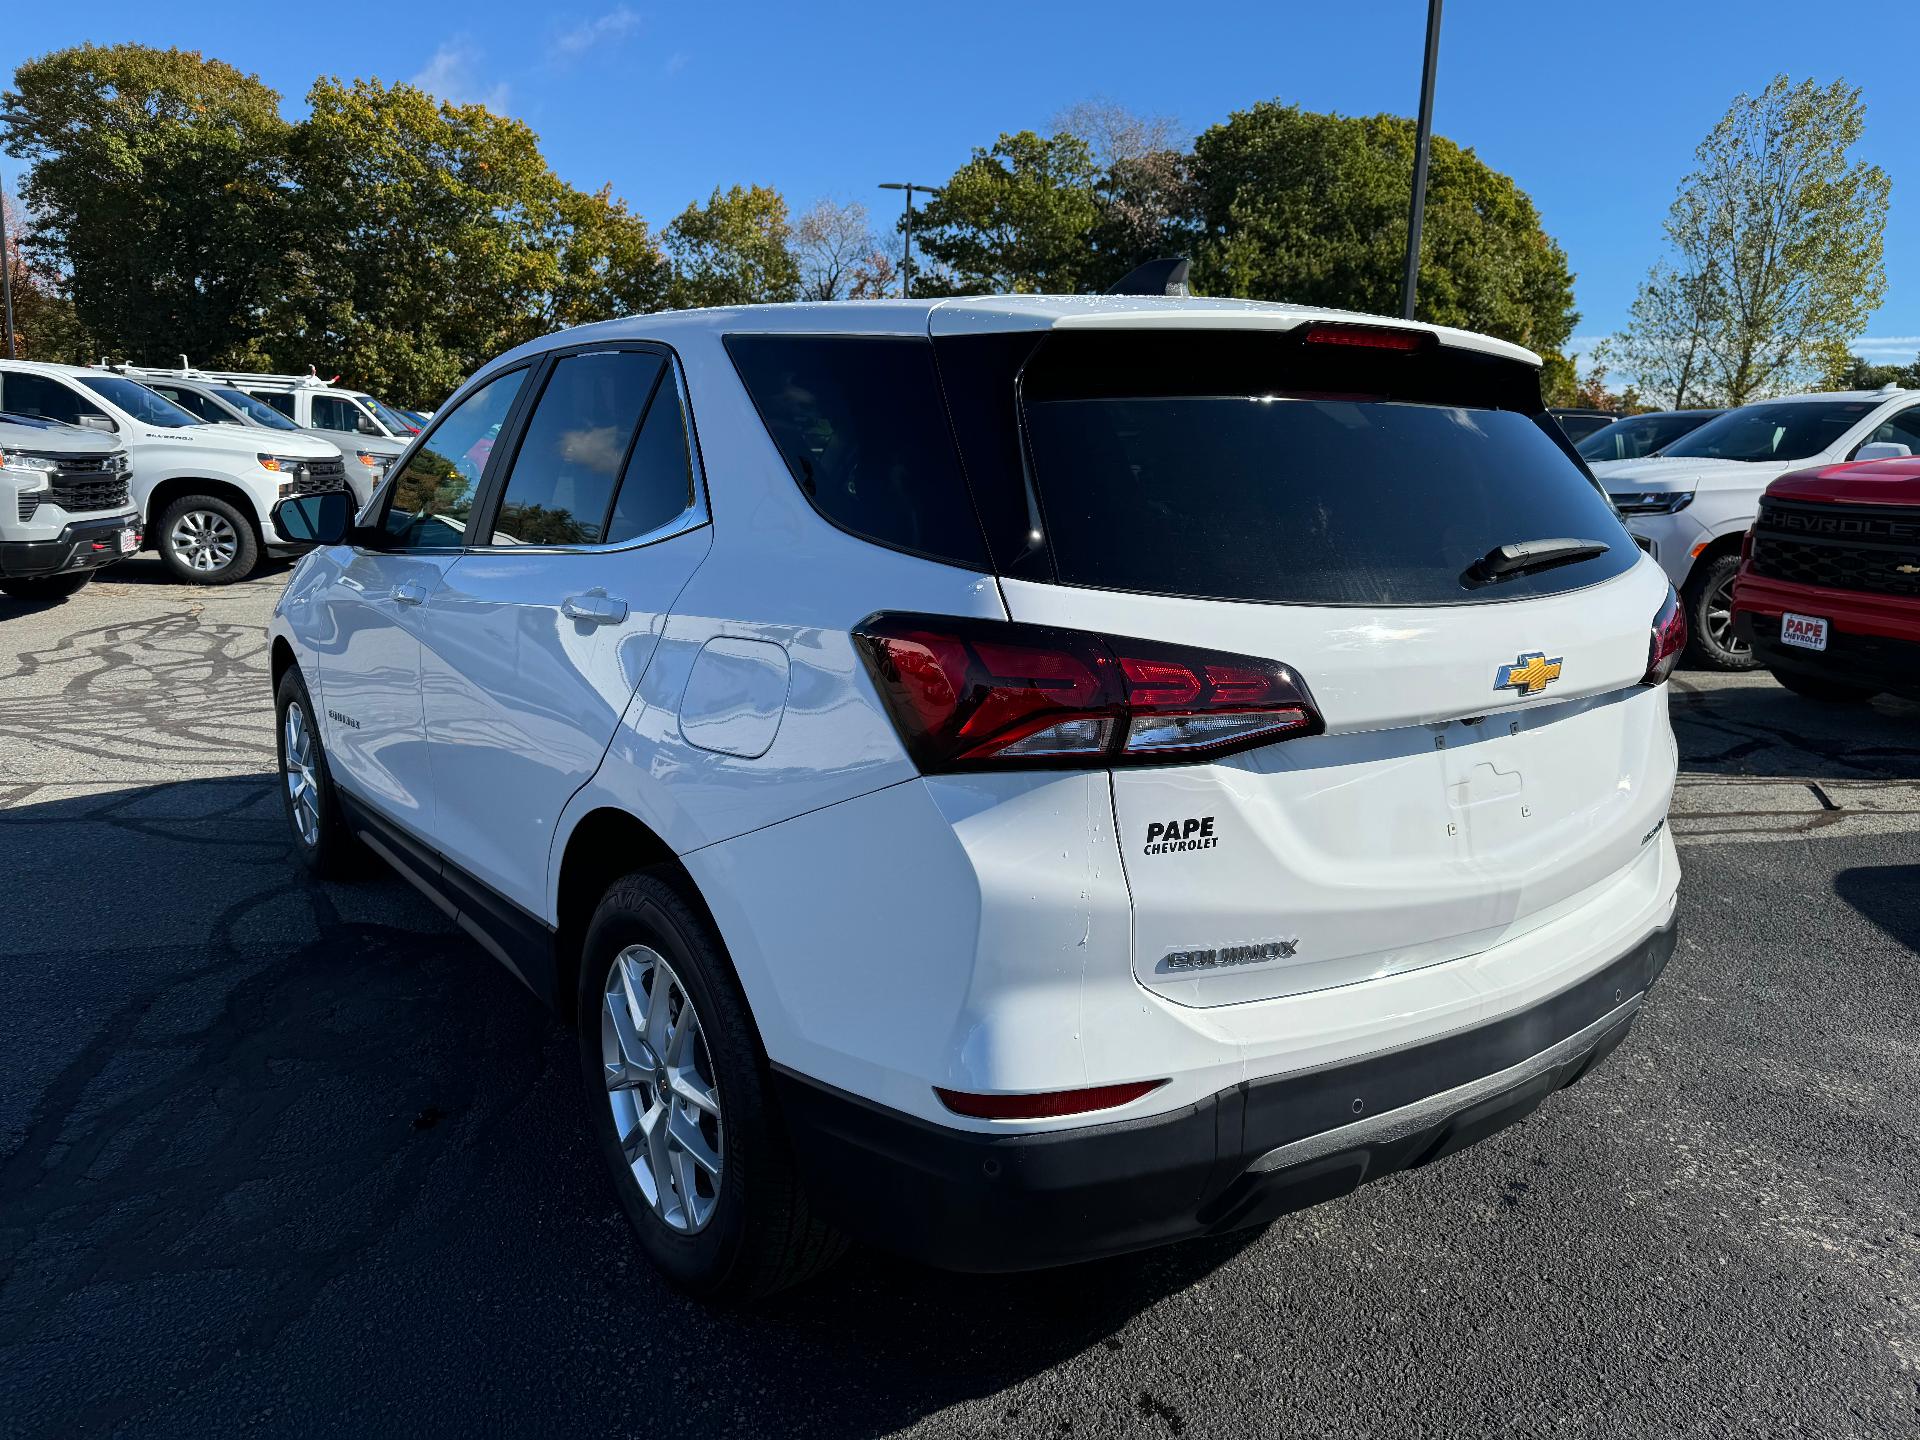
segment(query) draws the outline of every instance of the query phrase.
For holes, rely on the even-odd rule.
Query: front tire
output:
[[[1758,662],[1751,645],[1738,637],[1733,627],[1732,586],[1741,564],[1738,554],[1723,554],[1697,567],[1687,582],[1684,593],[1690,632],[1689,657],[1711,669],[1733,672],[1755,669]]]
[[[1785,670],[1772,671],[1774,679],[1785,688],[1798,695],[1819,702],[1838,705],[1859,704],[1869,701],[1879,692],[1871,688]]]
[[[159,519],[156,543],[161,557],[176,578],[197,585],[225,585],[244,579],[257,567],[261,546],[250,518],[226,500],[211,495],[189,495],[170,502]]]
[[[290,668],[282,678],[276,694],[277,731],[281,796],[297,856],[315,878],[335,880],[351,878],[359,869],[358,843],[347,828],[336,797],[311,698],[297,670]]]
[[[829,1265],[844,1249],[844,1240],[813,1215],[772,1098],[770,1073],[729,961],[709,924],[659,876],[633,873],[611,886],[594,914],[583,949],[578,1006],[580,1053],[592,1128],[628,1216],[649,1259],[675,1284],[704,1299],[733,1300],[765,1295],[801,1282]]]
[[[0,579],[0,592],[21,600],[36,601],[63,599],[77,593],[94,577],[92,569],[51,576],[34,576]]]

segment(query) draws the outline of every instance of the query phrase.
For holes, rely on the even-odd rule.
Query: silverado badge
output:
[[[1548,659],[1543,652],[1522,653],[1513,664],[1504,664],[1498,669],[1494,689],[1512,689],[1523,695],[1539,694],[1547,685],[1561,677],[1563,658]]]

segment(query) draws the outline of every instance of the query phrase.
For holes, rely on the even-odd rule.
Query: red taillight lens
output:
[[[1689,634],[1684,610],[1670,586],[1667,600],[1653,622],[1648,667],[1641,683],[1645,685],[1658,685],[1669,678],[1688,642]]]
[[[1268,660],[1023,624],[911,615],[878,615],[853,635],[914,761],[925,772],[985,768],[1098,766],[1209,758],[1323,728],[1304,683],[1287,667]]]
[[[1305,343],[1409,352],[1425,349],[1436,340],[1430,331],[1374,326],[1331,323],[1314,323],[1302,328],[1301,337]]]
[[[936,1093],[946,1108],[958,1114],[984,1119],[1016,1120],[1050,1118],[1113,1108],[1126,1104],[1147,1094],[1165,1084],[1164,1079],[1037,1094],[976,1094],[935,1087]]]

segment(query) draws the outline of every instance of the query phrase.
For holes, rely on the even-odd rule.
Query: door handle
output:
[[[414,581],[406,581],[396,586],[389,597],[397,603],[412,606],[421,605],[427,598],[427,592],[423,586]]]
[[[628,605],[623,599],[608,596],[603,591],[595,590],[581,595],[567,597],[560,607],[563,615],[569,619],[590,624],[618,623],[625,620],[628,612]]]

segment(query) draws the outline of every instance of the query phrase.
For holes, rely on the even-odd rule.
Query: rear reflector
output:
[[[1287,667],[1270,660],[1027,624],[917,615],[881,614],[859,626],[853,636],[910,754],[924,773],[966,769],[1095,767],[1211,758],[1324,728],[1303,682]]]
[[[1670,587],[1667,600],[1653,622],[1648,668],[1640,683],[1646,685],[1658,685],[1669,678],[1688,642],[1689,634],[1684,610]]]
[[[955,1113],[979,1119],[1017,1120],[1051,1118],[1114,1108],[1138,1099],[1165,1084],[1166,1080],[1151,1080],[1065,1091],[1033,1094],[976,1094],[935,1087],[935,1091],[945,1107]]]
[[[1310,344],[1336,345],[1371,349],[1409,352],[1423,350],[1435,342],[1436,337],[1429,331],[1365,325],[1317,323],[1305,326],[1301,334],[1304,342]]]

